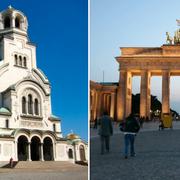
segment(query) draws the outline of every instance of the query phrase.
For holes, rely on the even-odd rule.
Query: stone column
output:
[[[113,91],[111,94],[111,99],[110,112],[110,117],[114,119],[115,103],[115,94]]]
[[[11,18],[10,17],[11,21],[10,24],[11,22],[11,27],[15,28],[15,16],[13,14]]]
[[[43,143],[40,143],[40,160],[43,161],[44,161],[43,146]]]
[[[55,162],[56,158],[56,143],[53,143],[52,147],[53,149],[53,159]]]
[[[98,92],[98,96],[97,107],[97,117],[98,119],[101,115],[102,103],[102,94],[99,90]]]
[[[28,142],[28,156],[27,160],[30,161],[31,161],[31,142]]]
[[[131,72],[128,72],[124,70],[121,70],[120,73],[120,77],[118,90],[117,95],[117,120],[120,121],[122,120],[129,115],[131,111],[131,107],[132,93],[132,76]]]
[[[94,95],[95,97],[95,98],[94,102],[95,100],[94,105],[94,119],[98,118],[97,117],[97,101],[98,97],[97,92],[96,90]]]
[[[95,117],[93,116],[94,114],[93,108],[95,108],[93,106],[94,102],[93,104],[93,99],[94,91],[92,91],[94,90],[90,91],[90,121],[91,121],[95,120],[93,118]]]
[[[119,74],[120,74],[119,80],[119,84],[117,92],[117,119],[118,121],[122,121],[124,117],[125,105],[125,99],[124,95],[125,89],[125,80],[126,72],[122,70],[121,70]]]
[[[125,117],[128,117],[131,113],[131,111],[132,107],[131,109],[132,105],[132,73],[131,72],[127,72],[126,85],[126,110]]]
[[[170,113],[170,74],[168,70],[164,70],[162,73],[162,113]]]
[[[95,121],[96,115],[96,91],[94,91],[93,94],[93,118]]]
[[[14,155],[15,161],[18,161],[18,142],[16,141],[14,141]]]
[[[105,108],[106,99],[105,98],[106,96],[103,92],[102,94],[102,110],[101,108],[102,114],[104,112]]]
[[[106,109],[109,115],[110,115],[110,96],[111,95],[107,94],[107,98]]]
[[[76,145],[73,145],[74,149],[74,161],[75,163],[77,161],[77,157],[76,152],[77,154],[76,149]]]
[[[141,82],[140,97],[140,116],[143,117],[149,117],[150,119],[150,112],[151,100],[150,87],[150,83],[151,73],[148,71],[145,70],[141,71]]]
[[[107,111],[107,94],[104,94],[104,99],[103,97],[104,101],[104,106],[103,111]]]

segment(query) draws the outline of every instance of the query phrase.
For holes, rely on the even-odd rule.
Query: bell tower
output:
[[[27,18],[24,13],[16,9],[11,6],[8,7],[8,8],[0,12],[0,73],[4,66],[7,66],[9,71],[14,74],[21,74],[21,77],[27,76],[27,73],[31,72],[32,70],[36,68],[36,46],[32,43],[30,41],[28,35],[28,22]]]
[[[8,9],[5,10],[0,13],[0,35],[9,34],[15,33],[27,36],[28,22],[26,16],[20,11],[15,9],[11,6],[9,6]]]

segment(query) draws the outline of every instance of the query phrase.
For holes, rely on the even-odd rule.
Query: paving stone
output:
[[[117,131],[111,138],[111,152],[108,154],[100,155],[100,140],[98,136],[94,133],[92,138],[90,140],[91,146],[90,144],[91,152],[90,150],[91,160],[91,164],[90,168],[91,176],[91,180],[163,180],[180,180],[180,136],[179,121],[173,130],[169,129],[165,129],[164,131],[158,131],[157,126],[149,125],[144,125],[147,127],[142,130],[138,134],[136,138],[135,145],[136,157],[129,157],[125,160],[123,155],[124,147],[123,134]]]

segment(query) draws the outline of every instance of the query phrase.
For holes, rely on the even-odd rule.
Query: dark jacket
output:
[[[125,130],[123,131],[128,132],[137,133],[138,132],[140,128],[140,124],[139,124],[138,120],[134,119],[136,118],[132,116],[130,116],[126,119],[125,126]]]
[[[99,126],[100,124],[99,129],[99,135],[104,136],[109,136],[113,134],[112,119],[112,118],[107,115],[102,116],[99,120]]]

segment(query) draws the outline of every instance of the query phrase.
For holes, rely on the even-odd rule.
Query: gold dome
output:
[[[71,134],[68,134],[66,138],[69,140],[79,139],[80,137],[77,135],[73,133],[69,133]]]

